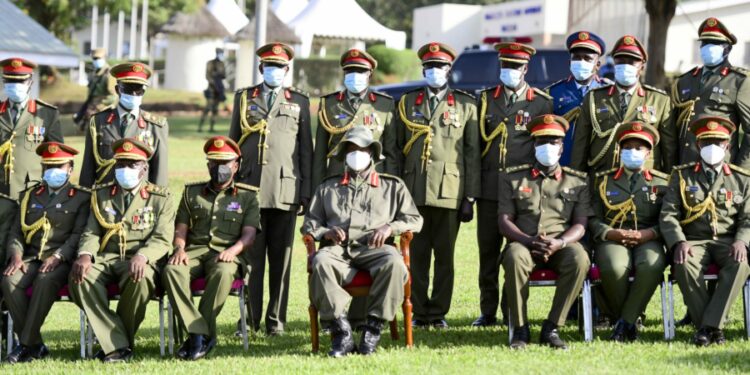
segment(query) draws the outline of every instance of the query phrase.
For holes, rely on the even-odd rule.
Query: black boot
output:
[[[616,323],[611,336],[609,340],[618,342],[635,341],[637,338],[637,328],[635,324],[627,323],[625,320],[621,319],[616,322]]]
[[[355,351],[355,346],[353,340],[352,328],[345,315],[334,320],[331,325],[332,344],[331,351],[327,354],[332,357],[343,357]]]
[[[206,356],[211,350],[215,344],[215,340],[211,340],[208,336],[196,334],[190,334],[191,348],[188,359],[193,360],[197,360],[202,358]]]
[[[529,325],[527,324],[520,327],[516,327],[513,331],[513,335],[512,340],[510,346],[511,349],[524,349],[530,342],[530,332]]]
[[[176,353],[176,357],[180,359],[184,360],[188,359],[189,353],[190,355],[191,345],[191,340],[190,335],[183,343],[180,347]]]
[[[545,344],[553,348],[558,349],[567,349],[567,345],[559,336],[558,332],[557,325],[548,320],[543,321],[542,329],[540,335],[540,344]]]
[[[711,330],[710,335],[711,343],[714,344],[718,345],[722,345],[726,343],[726,339],[722,330],[718,328],[715,328]]]
[[[473,327],[486,327],[493,326],[498,323],[497,322],[497,318],[494,316],[481,314],[472,324]]]
[[[709,329],[706,327],[702,327],[693,335],[693,342],[696,346],[703,347],[708,346],[711,342],[711,335]]]
[[[6,362],[13,364],[21,362],[28,362],[30,355],[30,348],[27,346],[19,344],[13,350],[6,359]]]
[[[360,354],[367,355],[374,353],[380,340],[382,327],[384,321],[378,318],[370,316],[372,317],[368,317],[367,323],[362,327],[362,334],[358,351]]]

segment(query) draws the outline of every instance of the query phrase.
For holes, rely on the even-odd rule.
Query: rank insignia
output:
[[[227,209],[228,212],[236,212],[241,213],[241,206],[239,202],[233,201],[228,204]]]

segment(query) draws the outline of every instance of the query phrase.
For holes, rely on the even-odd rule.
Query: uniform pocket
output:
[[[292,105],[292,104],[285,103],[280,105],[279,112],[278,120],[280,123],[279,128],[285,131],[296,133],[300,117],[300,108],[297,104]]]
[[[445,163],[441,186],[440,197],[444,199],[459,199],[461,191],[461,175],[457,163]]]
[[[297,204],[299,199],[299,195],[298,180],[290,168],[285,167],[281,169],[280,194],[280,199],[282,203],[289,204]]]
[[[241,228],[243,217],[244,216],[240,213],[232,211],[227,211],[223,213],[222,223],[217,229],[219,232],[230,235],[239,237],[241,233]]]

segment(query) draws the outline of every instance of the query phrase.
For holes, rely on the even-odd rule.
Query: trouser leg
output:
[[[709,297],[704,279],[704,273],[710,263],[710,256],[707,248],[709,241],[688,241],[694,256],[688,256],[683,264],[674,264],[673,269],[674,276],[682,292],[684,302],[686,305],[691,318],[694,324],[699,325],[703,320],[704,311],[709,301]]]
[[[456,210],[439,208],[434,210],[433,229],[431,235],[434,236],[433,244],[434,252],[434,270],[433,287],[428,307],[428,315],[431,320],[444,319],[448,313],[451,305],[454,282],[454,257],[455,243],[459,228],[460,223],[458,219],[458,214]]]
[[[45,273],[38,273],[33,283],[33,293],[30,299],[28,310],[27,319],[22,332],[19,338],[21,343],[28,346],[42,344],[41,328],[46,318],[54,303],[58,298],[58,294],[60,290],[67,282],[70,266],[68,263],[60,263],[53,271]]]
[[[120,299],[117,305],[117,314],[122,321],[126,336],[131,348],[134,348],[135,335],[144,318],[149,300],[152,298],[155,288],[155,283],[156,271],[153,265],[147,265],[142,279],[138,282],[134,282],[129,273],[129,260],[123,260],[114,264],[116,276],[119,280],[118,284],[120,289]]]
[[[432,237],[433,209],[425,206],[419,206],[418,210],[424,221],[420,232],[415,233],[410,245],[411,255],[412,287],[412,298],[414,320],[428,320],[428,303],[429,305],[428,293],[432,255],[433,238]]]
[[[510,242],[505,248],[502,259],[502,263],[504,272],[504,286],[505,296],[508,302],[509,320],[515,327],[520,327],[527,324],[527,302],[529,294],[529,276],[535,266],[529,249],[518,242]]]
[[[14,323],[13,327],[16,334],[20,337],[27,322],[30,301],[26,294],[27,289],[32,286],[41,265],[40,261],[34,260],[26,263],[27,269],[26,273],[18,269],[12,276],[3,276],[0,285],[4,299]]]
[[[570,244],[553,254],[550,258],[548,264],[558,275],[551,309],[547,319],[559,326],[564,325],[569,311],[571,307],[578,297],[590,266],[588,255],[583,247],[580,243],[576,242]]]
[[[346,314],[351,299],[350,295],[342,286],[352,278],[356,271],[352,266],[346,256],[344,248],[340,246],[329,246],[321,249],[317,252],[312,262],[312,272],[310,278],[310,299],[318,310],[321,321],[331,321]]]
[[[162,283],[173,307],[188,332],[196,334],[209,335],[209,329],[207,324],[197,307],[193,302],[190,285],[192,280],[203,276],[203,267],[201,263],[201,257],[196,254],[193,256],[188,252],[189,260],[187,265],[166,265],[162,272]]]
[[[404,285],[408,278],[408,273],[402,256],[394,246],[386,245],[377,249],[364,248],[363,250],[352,252],[353,259],[352,264],[357,270],[367,270],[373,279],[368,298],[368,306],[367,315],[375,317],[385,321],[393,320],[401,306],[404,298]]]
[[[477,201],[477,238],[479,250],[479,274],[478,281],[480,292],[480,310],[482,315],[489,316],[496,316],[499,302],[499,272],[503,239],[498,229],[497,201],[481,199]]]
[[[632,259],[630,250],[626,247],[620,244],[611,241],[607,241],[597,245],[595,252],[596,262],[599,268],[601,281],[600,287],[601,291],[598,295],[598,306],[605,311],[607,315],[615,319],[621,316],[622,309],[628,294],[629,284],[629,278],[631,270]]]
[[[199,307],[201,318],[208,328],[208,335],[213,338],[217,337],[216,319],[223,307],[230,293],[233,282],[239,275],[239,264],[232,262],[217,262],[210,257],[203,262],[206,278],[206,288],[200,300]]]
[[[634,280],[629,286],[627,297],[624,303],[621,315],[622,319],[629,323],[635,323],[639,316],[645,309],[659,284],[664,278],[664,270],[666,266],[666,257],[662,243],[657,241],[652,241],[643,244],[631,250],[634,262],[635,274]]]
[[[701,322],[703,326],[722,328],[726,317],[732,305],[741,291],[744,284],[750,274],[750,269],[747,260],[740,262],[735,261],[730,253],[731,247],[731,242],[715,241],[709,246],[709,251],[712,259],[720,268],[716,289],[710,298],[704,312]]]
[[[284,331],[286,322],[291,266],[292,247],[296,222],[296,210],[288,211],[274,210],[274,226],[269,234],[273,240],[267,241],[269,274],[269,303],[266,312],[265,323],[267,332],[276,331]]]

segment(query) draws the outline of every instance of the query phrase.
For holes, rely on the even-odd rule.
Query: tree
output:
[[[666,79],[664,66],[666,47],[667,32],[671,21],[675,13],[677,0],[644,0],[646,10],[649,16],[649,31],[647,52],[649,56],[649,60],[647,67],[645,80],[653,85],[657,87],[666,87]]]

